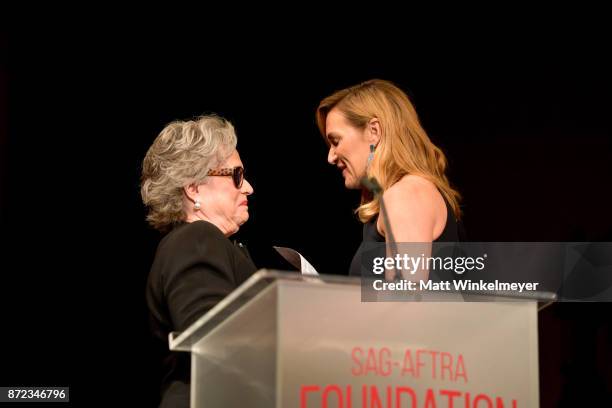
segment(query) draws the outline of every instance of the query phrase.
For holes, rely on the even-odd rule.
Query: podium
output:
[[[529,298],[485,294],[480,301],[456,301],[452,298],[434,302],[424,301],[400,302],[361,302],[361,279],[336,276],[304,276],[298,273],[260,270],[182,333],[170,333],[169,349],[191,353],[191,407],[342,407],[346,408],[379,407],[538,407],[539,403],[537,312],[538,301],[551,300],[551,295],[543,294]]]

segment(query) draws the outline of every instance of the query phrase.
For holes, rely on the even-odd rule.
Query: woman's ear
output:
[[[380,142],[381,134],[382,134],[380,122],[377,118],[371,118],[367,125],[367,131],[368,143],[376,145]]]
[[[193,183],[183,187],[183,190],[185,195],[191,202],[195,202],[196,200],[200,200],[199,193],[199,186],[195,183]]]

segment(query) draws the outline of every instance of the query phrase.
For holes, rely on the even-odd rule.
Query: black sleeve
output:
[[[176,255],[183,257],[177,263],[178,268],[172,268],[171,273],[164,277],[164,289],[167,305],[174,330],[183,331],[231,292],[236,286],[234,274],[234,248],[230,241],[217,230],[210,228],[199,228]]]

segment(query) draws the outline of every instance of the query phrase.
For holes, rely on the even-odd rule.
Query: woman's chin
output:
[[[358,189],[360,188],[360,184],[352,177],[348,176],[350,177],[345,177],[345,187],[348,189]]]
[[[238,217],[237,224],[240,226],[247,222],[249,218],[249,215],[248,211],[245,211]]]

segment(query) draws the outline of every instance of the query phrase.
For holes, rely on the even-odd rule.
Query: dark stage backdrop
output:
[[[159,375],[156,354],[148,334],[144,286],[159,235],[146,225],[139,195],[140,164],[149,145],[166,123],[214,111],[232,121],[237,131],[241,156],[255,191],[250,204],[251,218],[239,234],[260,267],[286,267],[272,251],[271,245],[290,246],[302,252],[321,272],[344,275],[361,237],[361,228],[354,214],[360,196],[344,189],[340,173],[326,162],[327,149],[314,123],[314,112],[319,100],[333,91],[374,77],[392,80],[410,94],[429,136],[448,154],[450,180],[463,195],[464,221],[471,241],[612,241],[610,178],[612,174],[612,84],[606,67],[597,59],[582,58],[580,66],[568,66],[562,55],[473,52],[430,52],[418,59],[371,59],[343,52],[323,57],[309,49],[298,51],[263,49],[261,43],[239,50],[206,44],[186,49],[158,38],[135,38],[89,40],[84,46],[66,46],[66,38],[8,42],[0,76],[5,133],[2,137],[2,275],[0,310],[3,333],[0,385],[70,385],[72,401],[111,400],[145,401],[137,406],[156,403]],[[612,392],[610,309],[609,304],[557,304],[540,315],[540,361],[542,406],[609,399]]]

